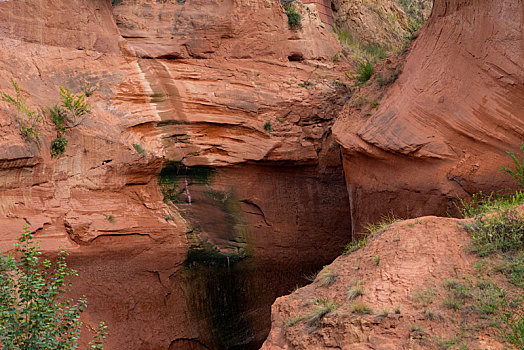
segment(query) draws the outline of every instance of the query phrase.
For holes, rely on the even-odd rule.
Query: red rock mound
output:
[[[460,322],[454,320],[463,317],[444,305],[449,292],[443,286],[447,281],[475,273],[472,264],[475,256],[466,252],[469,238],[457,219],[430,217],[422,217],[392,224],[389,228],[367,243],[364,248],[345,256],[341,256],[320,272],[313,283],[277,300],[272,308],[272,331],[261,349],[433,349],[449,340],[457,346],[461,341],[473,349],[501,349],[500,344],[490,338],[487,330],[469,334],[465,340],[459,337]],[[319,309],[328,306],[329,312],[315,322],[312,318]]]

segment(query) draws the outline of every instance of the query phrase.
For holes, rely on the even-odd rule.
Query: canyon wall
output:
[[[29,106],[43,113],[38,140],[25,140],[20,134],[14,107],[0,101],[0,248],[10,250],[27,222],[49,256],[62,247],[70,252],[69,262],[81,276],[73,281],[73,296],[87,295],[89,305],[84,317],[84,335],[103,319],[109,327],[107,349],[156,349],[253,348],[261,344],[269,330],[270,303],[337,255],[350,236],[349,206],[339,151],[329,129],[351,92],[341,81],[349,67],[329,60],[341,48],[313,11],[305,11],[301,30],[289,30],[285,13],[277,0],[163,1],[125,0],[112,7],[109,0],[0,1],[0,90],[15,95],[10,79],[17,83]],[[46,109],[59,102],[59,85],[78,93],[99,86],[88,99],[91,113],[81,125],[65,132],[68,143],[65,154],[51,158],[50,143],[58,134]]]
[[[522,45],[522,1],[493,1],[441,0],[434,2],[433,12],[409,52],[402,72],[391,89],[387,91],[376,111],[366,116],[348,105],[335,124],[333,132],[342,149],[345,175],[351,202],[353,222],[357,231],[366,223],[378,220],[385,212],[392,211],[403,218],[430,214],[446,215],[454,210],[453,202],[458,197],[466,197],[480,190],[487,192],[515,188],[514,179],[498,170],[512,161],[505,151],[518,152],[524,136],[524,61]]]

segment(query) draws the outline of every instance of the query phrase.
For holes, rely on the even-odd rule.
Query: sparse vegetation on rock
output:
[[[297,30],[301,28],[301,17],[300,13],[298,13],[294,4],[292,3],[285,3],[284,6],[286,15],[287,15],[289,27],[294,30]]]
[[[57,157],[64,153],[66,149],[68,142],[68,140],[64,137],[57,137],[52,141],[51,146],[51,153],[53,157]]]
[[[4,92],[0,92],[1,99],[14,107],[16,111],[15,118],[18,124],[21,136],[28,140],[38,140],[39,136],[39,132],[38,125],[42,119],[41,113],[28,107],[26,98],[23,97],[20,88],[14,80],[10,80],[16,95],[12,96]]]
[[[15,254],[3,255],[0,260],[0,345],[7,350],[77,349],[82,323],[80,316],[87,306],[87,300],[83,297],[76,301],[63,297],[69,289],[69,278],[77,275],[76,271],[69,268],[66,261],[67,252],[63,250],[59,252],[55,262],[47,259],[42,259],[42,252],[27,225],[25,230],[15,247]],[[101,322],[90,345],[90,349],[103,349],[103,342],[107,333],[105,324]]]

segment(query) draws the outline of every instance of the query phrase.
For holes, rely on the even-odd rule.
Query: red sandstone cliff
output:
[[[113,8],[110,1],[55,0],[51,1],[0,1],[0,90],[13,94],[9,79],[15,79],[32,108],[44,110],[59,101],[58,86],[64,86],[79,94],[85,81],[101,86],[88,100],[93,114],[80,126],[66,132],[69,143],[63,156],[51,158],[50,143],[57,136],[48,114],[40,126],[39,142],[25,141],[20,135],[12,107],[0,102],[0,245],[3,252],[11,248],[27,219],[48,253],[65,246],[71,253],[70,261],[82,277],[74,281],[74,295],[86,294],[90,305],[84,318],[88,327],[103,319],[109,325],[108,349],[159,349],[245,347],[261,344],[269,327],[269,306],[276,296],[286,292],[307,273],[333,258],[350,235],[348,200],[340,161],[330,128],[350,91],[340,80],[346,67],[328,60],[340,47],[314,13],[303,19],[302,30],[289,30],[286,16],[278,1],[148,1],[125,0]],[[319,239],[331,247],[317,253]]]
[[[434,10],[407,57],[402,74],[382,99],[377,111],[370,115],[362,115],[348,104],[343,118],[338,119],[333,129],[334,134],[342,148],[345,174],[352,207],[352,215],[357,231],[365,222],[375,221],[385,212],[392,210],[399,216],[434,214],[445,215],[453,210],[452,200],[458,196],[462,197],[480,190],[488,191],[513,186],[511,178],[497,170],[508,162],[506,151],[517,152],[524,137],[524,57],[522,49],[522,2],[515,0],[499,2],[491,1],[442,0],[434,2]]]

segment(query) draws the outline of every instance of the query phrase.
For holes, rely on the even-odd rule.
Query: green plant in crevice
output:
[[[85,80],[82,85],[82,89],[86,97],[89,97],[95,92],[99,89],[100,85],[97,83],[95,84],[87,80]]]
[[[365,228],[369,233],[370,234],[376,234],[384,230],[392,224],[400,220],[395,216],[393,212],[389,212],[387,215],[383,215],[379,221],[375,223],[368,223],[365,227]]]
[[[69,89],[59,86],[61,100],[59,104],[55,104],[53,107],[49,108],[49,113],[59,136],[51,143],[51,154],[55,157],[65,152],[68,142],[64,135],[67,129],[71,129],[81,125],[86,118],[91,114],[88,103],[84,94],[76,95],[72,94]]]
[[[0,92],[1,99],[16,108],[16,113],[15,117],[18,124],[21,136],[28,140],[38,140],[39,134],[38,125],[42,119],[42,114],[29,108],[26,103],[26,98],[22,97],[21,90],[14,80],[10,80],[16,94],[12,96],[4,92]]]
[[[288,24],[291,29],[296,30],[301,28],[301,16],[297,11],[295,5],[291,4],[285,6],[285,12],[287,16],[288,20]]]
[[[373,264],[376,266],[378,266],[380,262],[380,256],[377,255],[373,257]]]
[[[511,157],[513,161],[515,167],[512,169],[505,167],[500,170],[511,175],[517,182],[520,186],[524,188],[524,157],[521,162],[519,160],[515,155],[515,154],[511,152],[507,152]],[[522,151],[524,155],[524,142],[521,147],[521,151]]]
[[[65,137],[57,137],[52,141],[51,146],[51,153],[53,157],[57,157],[64,153],[65,152],[68,141]]]
[[[302,87],[307,89],[308,88],[314,84],[312,82],[305,80],[307,81],[303,81],[303,82],[298,84],[298,86]]]
[[[69,89],[59,86],[60,91],[61,103],[59,107],[65,115],[65,119],[68,125],[65,126],[65,128],[73,128],[78,126],[82,124],[85,119],[90,115],[90,111],[88,103],[86,100],[86,96],[83,94],[76,95],[71,93]]]
[[[133,144],[133,147],[138,154],[143,155],[145,154],[145,151],[143,147],[139,144]]]
[[[364,61],[360,61],[358,64],[357,71],[356,69],[356,74],[353,79],[357,82],[358,86],[363,84],[369,80],[373,74],[374,70],[373,64],[370,61],[366,60]]]
[[[269,131],[267,132],[272,132],[273,130],[272,131],[272,126],[270,121],[268,121],[264,124],[263,128],[264,126],[264,130]]]
[[[75,270],[69,268],[66,261],[67,253],[64,249],[60,251],[54,263],[47,259],[43,260],[40,248],[28,226],[15,246],[15,254],[3,255],[0,260],[0,342],[5,350],[77,349],[81,326],[80,315],[88,305],[85,296],[76,301],[63,297],[69,290],[68,279],[73,276],[78,276]],[[90,349],[103,349],[103,341],[107,334],[107,328],[104,323],[100,323],[94,338],[90,345]]]

